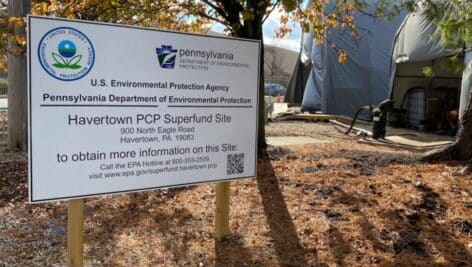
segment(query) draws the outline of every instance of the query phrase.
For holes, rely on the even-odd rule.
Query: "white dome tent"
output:
[[[383,21],[375,18],[365,13],[358,12],[353,15],[361,37],[357,44],[352,38],[349,30],[336,28],[329,32],[324,43],[320,45],[313,43],[311,53],[311,62],[313,66],[305,88],[302,104],[302,110],[308,111],[319,110],[326,114],[344,115],[351,116],[362,106],[376,105],[389,97],[390,68],[392,44],[395,34],[405,15],[399,15],[391,21]],[[338,61],[338,51],[331,47],[332,42],[346,51],[349,57],[348,61],[342,65]],[[375,5],[377,1],[371,1],[371,10]]]
[[[472,71],[472,51],[464,49],[454,51],[441,45],[439,38],[433,38],[436,27],[420,9],[414,13],[408,14],[399,29],[395,37],[393,46],[390,83],[390,97],[395,101],[394,108],[390,121],[403,126],[436,130],[438,122],[445,111],[448,99],[453,99],[458,105],[459,111],[463,112],[472,83],[471,79]],[[464,61],[466,67],[463,73],[454,73],[451,69],[444,66],[449,56],[457,55],[459,61]],[[432,67],[435,74],[431,77],[425,77],[423,71],[424,67]]]

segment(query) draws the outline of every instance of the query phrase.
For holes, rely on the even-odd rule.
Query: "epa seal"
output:
[[[89,73],[93,66],[95,59],[95,53],[94,48],[89,38],[84,34],[78,30],[70,27],[58,27],[47,32],[41,39],[38,46],[38,55],[39,61],[44,70],[51,76],[62,81],[72,81],[80,79]]]

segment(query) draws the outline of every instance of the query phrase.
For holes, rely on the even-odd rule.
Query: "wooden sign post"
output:
[[[230,234],[229,224],[230,198],[230,182],[222,182],[216,184],[216,203],[215,226],[215,238],[218,240]]]
[[[74,200],[68,200],[68,246],[67,265],[70,267],[84,267],[83,256],[83,244],[84,222],[84,199],[76,199]]]

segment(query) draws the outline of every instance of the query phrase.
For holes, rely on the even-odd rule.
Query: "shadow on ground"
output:
[[[264,212],[269,226],[271,239],[274,244],[279,264],[284,265],[305,266],[309,265],[306,260],[305,250],[297,233],[297,230],[294,224],[283,196],[282,192],[268,156],[264,151],[258,163],[258,176],[257,180],[259,191],[261,195]]]

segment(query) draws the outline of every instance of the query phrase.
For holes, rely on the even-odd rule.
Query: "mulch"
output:
[[[308,136],[333,141],[323,144],[270,147],[258,159],[258,178],[231,182],[231,235],[218,242],[214,241],[215,188],[214,184],[92,198],[85,201],[85,259],[88,266],[350,266],[472,266],[472,175],[461,172],[463,165],[458,162],[421,163],[417,160],[419,155],[403,150],[371,146],[357,143],[355,139],[345,137],[327,123],[271,123],[266,127],[268,135]],[[64,266],[67,247],[67,202],[60,202],[31,205],[27,203],[27,158],[23,152],[6,150],[6,115],[0,115],[0,266]]]

